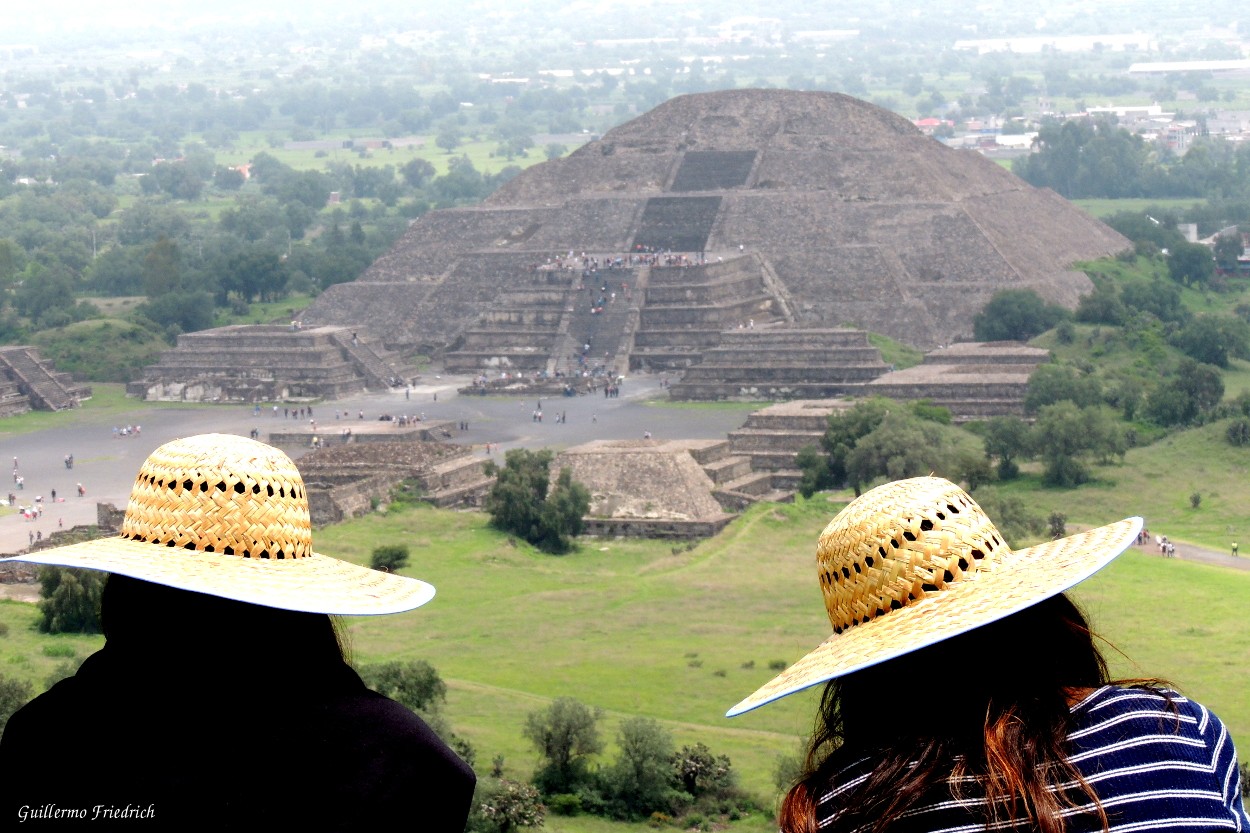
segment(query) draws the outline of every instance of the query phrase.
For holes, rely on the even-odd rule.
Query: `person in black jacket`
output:
[[[293,462],[271,447],[238,437],[207,435],[172,442],[153,452],[140,471],[120,536],[22,556],[23,561],[110,570],[101,605],[106,646],[88,658],[75,675],[57,684],[12,716],[0,741],[0,827],[25,822],[138,825],[147,829],[258,829],[343,830],[408,829],[453,833],[463,830],[473,794],[475,774],[415,713],[366,688],[345,659],[332,614],[398,613],[429,601],[434,588],[418,580],[365,569],[312,552],[306,496]]]

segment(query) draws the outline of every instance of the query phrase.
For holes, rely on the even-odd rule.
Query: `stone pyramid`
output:
[[[356,281],[331,287],[303,314],[304,323],[368,326],[391,347],[440,355],[537,265],[556,255],[626,253],[642,247],[696,253],[710,262],[747,255],[763,261],[763,276],[791,326],[811,328],[847,326],[876,331],[923,349],[971,338],[973,317],[998,289],[1032,288],[1049,301],[1071,307],[1093,286],[1072,264],[1121,251],[1129,241],[1048,190],[1035,189],[975,152],[950,149],[924,135],[906,119],[860,100],[836,93],[766,90],[735,90],[678,97],[604,135],[565,158],[531,167],[476,207],[436,211],[423,217]]]

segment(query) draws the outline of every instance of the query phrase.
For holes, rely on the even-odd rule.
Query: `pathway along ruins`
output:
[[[8,484],[20,505],[31,505],[37,495],[43,497],[44,513],[40,519],[29,523],[14,512],[0,516],[0,553],[15,553],[27,547],[31,536],[96,521],[97,501],[124,507],[134,478],[143,460],[155,447],[176,437],[216,431],[247,436],[254,427],[264,439],[272,431],[308,426],[269,408],[256,416],[252,407],[242,405],[194,406],[186,408],[152,407],[136,400],[134,410],[120,415],[93,417],[89,411],[65,415],[68,425],[20,435],[0,436],[0,461],[16,460],[25,489]],[[461,396],[456,391],[469,381],[463,376],[432,377],[406,395],[403,390],[357,396],[337,401],[311,403],[320,432],[330,436],[364,421],[375,426],[381,414],[424,416],[428,420],[468,421],[468,430],[452,436],[455,442],[473,445],[475,455],[485,456],[485,444],[490,442],[496,455],[514,447],[566,448],[596,439],[640,439],[648,431],[654,439],[721,439],[744,423],[748,413],[760,404],[689,410],[650,406],[647,401],[662,393],[660,377],[642,374],[628,378],[617,400],[594,395],[542,399],[543,422],[531,418],[540,402],[532,397],[507,396],[493,397]],[[1176,554],[1179,559],[1239,569],[1250,569],[1250,556],[1241,557],[1176,542]],[[114,433],[114,418],[141,426],[140,434],[122,437]],[[67,469],[63,460],[68,453],[74,455],[74,469]],[[297,457],[307,449],[285,447],[286,452]],[[555,422],[555,413],[565,414],[566,421]],[[76,494],[79,482],[86,496]],[[1156,552],[1152,544],[1143,550]]]

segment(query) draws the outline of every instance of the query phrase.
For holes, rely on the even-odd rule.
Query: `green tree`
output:
[[[458,147],[462,139],[460,128],[454,122],[446,122],[438,128],[435,140],[435,144],[450,154]]]
[[[1188,319],[1189,313],[1183,305],[1179,288],[1175,284],[1162,279],[1157,278],[1145,283],[1137,282],[1126,284],[1122,290],[1121,297],[1126,308],[1149,313],[1163,322],[1182,322]]]
[[[839,483],[835,482],[830,468],[828,455],[823,454],[815,445],[808,445],[801,448],[796,456],[796,466],[802,474],[798,488],[799,493],[805,498],[810,498],[815,492],[836,487]]]
[[[370,563],[371,569],[387,572],[396,572],[407,565],[410,553],[408,545],[398,544],[377,546],[372,552]]]
[[[102,593],[107,574],[92,570],[79,570],[49,566],[41,566],[38,573],[41,599],[38,605],[42,617],[37,624],[40,631],[46,633],[101,633],[100,606]]]
[[[603,748],[597,726],[601,713],[570,697],[562,697],[555,700],[547,709],[529,714],[522,735],[532,743],[542,759],[534,780],[535,785],[546,795],[575,792],[578,787],[588,782],[590,777],[589,757],[599,753]]]
[[[434,667],[424,660],[405,662],[394,661],[361,666],[358,670],[363,681],[369,688],[413,710],[426,713],[438,711],[446,699],[447,687]]]
[[[1049,485],[1071,487],[1087,481],[1090,477],[1087,461],[1092,455],[1104,460],[1124,451],[1123,435],[1101,407],[1081,408],[1067,400],[1042,407],[1033,428],[1031,444],[1045,464],[1043,480]]]
[[[1180,284],[1197,287],[1207,285],[1215,273],[1215,263],[1210,249],[1200,244],[1185,243],[1178,244],[1170,249],[1168,259],[1168,272],[1171,279]]]
[[[885,415],[877,428],[859,439],[846,462],[847,478],[858,496],[862,488],[881,476],[895,480],[936,472],[950,471],[952,464],[951,446],[946,436],[935,423],[920,420],[904,411],[893,411]]]
[[[1164,426],[1193,424],[1214,410],[1223,398],[1224,388],[1222,376],[1217,368],[1186,358],[1181,360],[1175,373],[1152,391],[1147,398],[1144,412],[1152,421]]]
[[[1242,255],[1244,248],[1242,242],[1240,231],[1236,231],[1219,235],[1216,239],[1213,252],[1217,267],[1224,272],[1235,273],[1238,268],[1238,258]]]
[[[614,815],[626,819],[636,819],[658,812],[671,813],[676,805],[676,789],[677,779],[673,764],[674,749],[671,734],[652,718],[637,716],[625,719],[620,726],[618,738],[618,757],[612,766],[607,769],[602,778],[605,793]]]
[[[1070,366],[1054,364],[1042,364],[1030,376],[1024,403],[1027,412],[1035,413],[1042,407],[1062,401],[1071,401],[1079,407],[1089,407],[1100,403],[1103,397],[1101,384],[1096,377],[1082,374]]]
[[[142,263],[142,281],[145,294],[152,300],[169,293],[178,291],[181,287],[181,259],[178,245],[169,238],[162,236],[148,248]]]
[[[997,472],[1000,480],[1010,480],[1015,478],[1020,471],[1016,459],[1028,457],[1030,450],[1030,429],[1028,424],[1018,417],[1010,416],[998,416],[988,421],[983,438],[987,457],[997,460]]]
[[[421,188],[436,175],[436,170],[431,163],[423,159],[413,159],[400,168],[400,173],[406,183],[413,188]]]
[[[887,399],[876,397],[857,403],[845,411],[832,413],[828,418],[828,426],[821,440],[822,447],[828,455],[828,475],[833,485],[840,485],[848,482],[847,461],[859,439],[876,429],[889,411],[903,408],[900,404]]]
[[[1045,303],[1036,292],[1030,289],[1008,289],[997,292],[973,320],[974,336],[978,341],[1003,341],[1010,340],[1027,341],[1053,327],[1068,316],[1068,312],[1061,307]]]
[[[33,688],[29,682],[24,680],[13,679],[0,675],[0,735],[2,735],[8,720],[12,715],[30,701],[34,695]]]
[[[552,456],[549,450],[510,449],[505,456],[505,465],[502,469],[492,464],[488,465],[488,473],[496,475],[496,482],[486,499],[484,508],[491,517],[491,524],[501,530],[515,534],[547,553],[564,553],[572,548],[572,538],[581,533],[584,517],[590,506],[590,495],[584,486],[574,481],[570,469],[562,469],[552,489],[549,472]]]

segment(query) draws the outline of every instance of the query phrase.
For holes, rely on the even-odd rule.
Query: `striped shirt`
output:
[[[1204,707],[1174,692],[1107,686],[1097,690],[1072,708],[1073,728],[1069,736],[1070,759],[1098,796],[1113,831],[1250,831],[1250,822],[1241,798],[1240,777],[1234,745],[1221,721]],[[984,799],[974,778],[959,785],[960,799],[955,799],[949,781],[935,786],[891,828],[892,833],[969,833],[991,829],[1013,829],[1010,820],[987,827]],[[824,829],[839,808],[839,798],[851,794],[872,772],[873,758],[861,757],[840,769],[831,782],[831,789],[818,798],[817,818]],[[1063,810],[1067,830],[1073,833],[1092,833],[1103,829],[1091,803]]]

